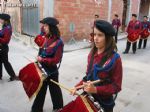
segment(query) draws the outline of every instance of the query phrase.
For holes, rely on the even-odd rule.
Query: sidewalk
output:
[[[80,41],[74,41],[71,43],[65,43],[64,48],[64,52],[69,52],[82,49],[89,48],[91,44],[87,39],[84,39]],[[13,33],[13,37],[18,40],[24,42],[22,43],[28,46],[31,46],[37,49],[38,49],[38,48],[34,42],[34,37],[29,37],[31,36],[24,35],[17,33]],[[123,39],[126,38],[126,37],[125,33],[122,33],[118,35],[118,41]]]

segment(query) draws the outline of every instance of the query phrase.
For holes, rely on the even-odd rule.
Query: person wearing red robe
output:
[[[127,54],[129,52],[131,44],[132,42],[132,46],[133,54],[137,53],[136,52],[137,46],[137,42],[140,36],[141,30],[141,23],[138,19],[137,21],[137,15],[136,14],[132,14],[132,18],[127,27],[127,34],[128,32],[127,41],[126,48],[124,52],[123,53],[123,54]]]
[[[146,16],[144,16],[144,21],[142,23],[142,28],[141,37],[139,41],[138,48],[139,49],[141,49],[141,46],[144,40],[143,49],[145,49],[147,44],[147,40],[149,36],[150,24],[149,20],[148,22],[148,17]]]

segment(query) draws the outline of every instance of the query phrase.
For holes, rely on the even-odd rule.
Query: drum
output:
[[[39,35],[37,35],[34,41],[39,47],[43,47],[46,40],[47,39],[43,36]]]
[[[149,33],[147,29],[144,29],[141,34],[141,39],[147,39],[149,37]]]
[[[23,87],[26,93],[29,98],[30,99],[38,93],[42,85],[43,81],[47,76],[45,75],[46,73],[42,67],[40,63],[29,63],[29,64],[25,66],[25,67],[20,70],[19,74],[19,78],[23,85]]]
[[[76,99],[65,106],[64,106],[62,110],[58,111],[61,112],[102,112],[101,109],[100,104],[99,103],[95,101],[93,97],[89,95],[84,96],[82,95],[81,95],[76,98]]]
[[[132,33],[127,36],[129,42],[136,42],[139,38],[139,33]]]

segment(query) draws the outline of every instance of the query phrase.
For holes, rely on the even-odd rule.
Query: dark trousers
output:
[[[117,44],[118,40],[118,29],[116,29],[115,37],[115,41]]]
[[[101,96],[94,94],[92,95],[97,102],[99,102],[99,103],[104,111],[105,112],[113,112],[113,109],[115,105],[115,100],[114,102],[113,96],[109,97],[110,98],[105,98],[105,99]]]
[[[125,52],[128,53],[130,49],[131,43],[132,42],[127,41]],[[133,53],[135,53],[137,48],[137,42],[133,42],[135,43],[132,43],[132,47]]]
[[[49,78],[47,78],[43,83],[43,84],[37,96],[36,97],[32,106],[32,112],[43,112],[43,108],[46,94],[47,88],[49,85],[49,89],[53,105],[53,109],[59,109],[63,107],[63,102],[62,93],[60,87],[53,83],[49,81],[51,79]],[[52,79],[57,82],[58,82],[58,74],[57,74],[51,78]]]
[[[104,111],[106,110],[103,111],[106,112],[113,112],[113,110]]]
[[[146,48],[147,43],[147,39],[140,39],[138,44],[138,48],[141,49],[141,46],[144,40],[143,48]]]
[[[15,77],[16,76],[14,71],[9,61],[8,60],[8,53],[9,49],[7,45],[6,46],[2,46],[0,49],[0,78],[2,78],[2,65],[3,63],[6,70],[10,77]]]

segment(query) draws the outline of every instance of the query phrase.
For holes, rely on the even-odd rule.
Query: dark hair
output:
[[[55,37],[60,38],[60,32],[58,27],[54,25],[48,25],[49,27],[49,31],[50,31],[48,35],[48,37],[53,36],[57,36]]]
[[[103,52],[105,52],[107,57],[110,57],[112,55],[113,51],[117,52],[117,47],[113,37],[111,36],[105,35],[106,45],[105,47],[105,51]]]
[[[143,16],[143,17],[148,19],[148,16]]]
[[[99,15],[95,14],[95,17],[99,18]]]
[[[106,43],[104,52],[106,57],[108,58],[112,56],[113,52],[113,51],[117,52],[117,47],[115,42],[113,36],[110,36],[105,34],[105,39]],[[97,50],[97,49],[94,42],[93,41],[93,46],[91,52],[93,56],[96,52]]]
[[[115,13],[115,17],[118,17],[117,13],[116,15]]]
[[[4,27],[8,25],[11,26],[11,24],[10,20],[4,20],[4,23],[2,27],[4,28]]]
[[[136,14],[132,14],[133,17],[137,17],[137,15]]]

